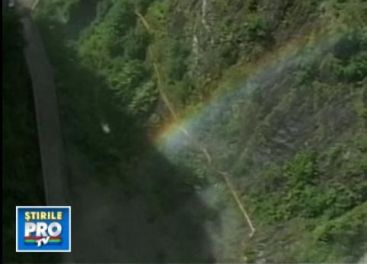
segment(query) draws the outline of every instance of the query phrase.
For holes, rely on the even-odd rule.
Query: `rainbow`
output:
[[[205,140],[201,134],[210,135],[210,133],[205,133],[210,125],[223,118],[231,118],[228,113],[233,113],[230,108],[234,108],[236,104],[250,95],[256,88],[256,83],[268,83],[276,80],[284,70],[288,69],[318,57],[327,51],[340,39],[342,32],[319,30],[313,30],[288,42],[289,43],[263,55],[261,59],[254,63],[234,66],[244,75],[234,84],[222,83],[220,86],[224,88],[214,93],[198,106],[195,107],[176,117],[171,118],[164,123],[152,139],[155,146],[168,157],[173,156],[180,151],[191,146],[192,142],[187,136],[195,137],[195,142],[201,142]],[[220,144],[220,142],[212,142],[216,144]]]

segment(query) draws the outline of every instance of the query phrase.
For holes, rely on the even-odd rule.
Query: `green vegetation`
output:
[[[348,181],[343,183],[342,180],[337,180],[327,174],[327,171],[320,171],[320,165],[316,161],[321,159],[313,154],[302,152],[298,154],[281,169],[272,166],[266,171],[264,176],[266,180],[263,187],[264,196],[259,196],[257,192],[253,194],[253,202],[251,203],[262,217],[266,221],[285,221],[295,217],[316,218],[322,216],[328,219],[337,217],[347,212],[352,208],[366,201],[367,185],[364,179],[366,172],[366,162],[359,164],[355,161],[359,167],[355,168],[354,175],[342,175],[341,177],[350,177]],[[343,172],[347,174],[351,172],[341,170],[339,173]],[[366,159],[365,154],[361,158]],[[260,202],[255,200],[260,198]]]
[[[239,249],[250,261],[285,262],[356,262],[366,250],[367,144],[367,60],[366,7],[363,1],[356,0],[346,1],[265,1],[208,1],[205,11],[201,1],[135,0],[103,0],[96,2],[91,21],[75,36],[68,33],[77,23],[75,13],[82,1],[72,0],[60,5],[58,0],[40,4],[36,16],[55,67],[67,137],[88,155],[97,169],[100,181],[106,181],[107,175],[124,181],[123,189],[132,195],[139,190],[138,183],[129,176],[144,159],[150,169],[156,168],[149,159],[154,151],[145,138],[174,119],[162,97],[162,90],[179,116],[185,116],[187,109],[194,112],[192,135],[202,144],[207,147],[216,168],[228,171],[250,213],[257,230],[252,240],[241,237],[236,230],[226,229],[234,239],[233,247],[240,247],[244,243],[247,247]],[[169,157],[181,169],[190,170],[181,179],[187,186],[204,188],[219,182],[205,165],[203,155],[194,148],[176,149]],[[169,210],[175,203],[161,189],[160,183],[153,181],[146,194],[156,211]],[[111,133],[107,136],[101,128],[102,123],[111,124]]]
[[[301,254],[301,258],[307,260],[315,259],[320,261],[327,262],[339,261],[352,262],[359,258],[359,254],[353,253],[363,250],[364,237],[366,236],[366,230],[367,204],[366,202],[340,217],[326,222],[316,227],[312,234],[312,242],[313,244],[309,251]],[[333,241],[340,241],[337,243],[333,243]]]
[[[82,32],[79,39],[75,40],[69,33],[70,22],[65,25],[53,17],[43,14],[42,3],[36,17],[46,43],[46,47],[52,63],[55,68],[55,78],[59,97],[64,136],[68,153],[87,160],[90,171],[90,180],[103,184],[112,183],[120,187],[119,191],[128,197],[141,195],[146,199],[154,215],[172,210],[181,202],[182,197],[186,197],[192,192],[195,178],[183,168],[175,168],[159,155],[147,140],[146,130],[151,127],[150,121],[158,115],[151,110],[157,106],[158,96],[156,81],[152,76],[152,66],[145,61],[150,36],[138,23],[134,8],[143,11],[148,1],[143,1],[139,4],[135,1],[100,1],[96,7],[99,11],[96,20]],[[133,20],[127,26],[124,20],[129,18]],[[108,125],[109,132],[104,131],[103,125]],[[145,171],[150,171],[151,175],[145,175]],[[170,177],[177,174],[177,179]]]
[[[136,3],[133,1],[115,1],[112,5],[103,15],[100,12],[98,18],[83,34],[78,44],[78,51],[82,62],[87,68],[97,70],[97,73],[107,80],[109,88],[113,90],[123,105],[127,105],[128,113],[135,114],[145,114],[151,111],[153,105],[157,98],[157,92],[155,88],[154,82],[150,81],[151,71],[144,63],[146,55],[146,49],[150,41],[150,37],[146,30],[135,27],[137,18],[136,14],[131,10],[142,8],[143,3]],[[104,1],[98,4],[106,4]]]
[[[43,5],[41,11],[48,16],[49,16],[61,23],[67,23],[67,22],[70,18],[70,12],[71,8],[75,7],[75,6],[78,2],[78,0],[65,0],[67,1],[61,0],[57,0],[55,1],[51,1],[53,2],[47,1],[41,5]]]

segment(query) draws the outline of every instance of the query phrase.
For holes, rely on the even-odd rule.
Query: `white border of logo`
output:
[[[71,206],[16,206],[16,252],[30,252],[34,253],[43,252],[71,252],[71,212],[72,214]],[[22,250],[18,248],[18,209],[26,209],[28,208],[39,209],[54,208],[58,208],[69,209],[69,248],[64,250]]]

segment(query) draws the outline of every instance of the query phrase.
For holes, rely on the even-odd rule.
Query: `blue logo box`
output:
[[[71,252],[71,206],[16,206],[16,252]]]

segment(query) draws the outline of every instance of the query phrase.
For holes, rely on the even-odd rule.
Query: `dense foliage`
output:
[[[289,1],[285,0],[269,1],[215,0],[211,1],[129,0],[102,0],[93,2],[88,23],[82,28],[78,27],[79,7],[87,2],[72,0],[60,2],[55,0],[41,4],[36,14],[56,70],[56,77],[61,88],[63,113],[69,125],[69,136],[81,146],[104,174],[126,179],[125,191],[134,192],[136,187],[127,176],[141,160],[140,154],[148,143],[140,138],[148,138],[174,119],[172,111],[179,117],[192,116],[199,118],[190,123],[196,146],[178,149],[166,155],[177,164],[188,169],[193,173],[183,179],[186,184],[197,189],[219,190],[208,199],[219,200],[214,209],[224,214],[232,202],[220,188],[223,184],[205,164],[203,156],[195,147],[206,146],[216,167],[228,171],[257,228],[255,236],[249,239],[243,237],[233,219],[227,218],[220,242],[229,248],[222,259],[274,262],[356,262],[366,250],[367,156],[367,47],[366,4],[361,0]],[[113,124],[111,136],[106,137],[100,127],[101,122]],[[166,203],[164,195],[158,195],[157,208]]]

